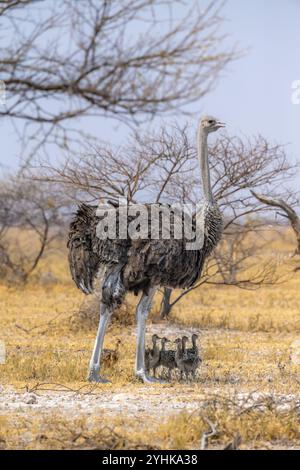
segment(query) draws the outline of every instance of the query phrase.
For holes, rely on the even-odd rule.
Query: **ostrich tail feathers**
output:
[[[77,212],[73,221],[71,221],[68,241],[67,245],[69,250],[69,255],[68,255],[70,271],[73,279],[78,288],[82,290],[85,294],[89,294],[93,292],[93,282],[97,274],[99,267],[99,257],[93,252],[92,245],[92,223],[91,223],[96,216],[96,208],[82,203],[78,208]]]

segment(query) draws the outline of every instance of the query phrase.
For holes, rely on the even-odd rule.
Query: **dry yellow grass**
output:
[[[236,436],[240,436],[240,449],[283,448],[299,448],[300,439],[299,418],[295,411],[279,412],[272,410],[258,411],[254,409],[246,413],[232,412],[225,406],[216,411],[213,407],[204,415],[197,413],[192,414],[183,412],[172,417],[162,424],[155,423],[150,427],[144,426],[129,417],[127,419],[117,418],[108,420],[101,417],[91,418],[84,416],[70,419],[54,414],[50,416],[44,416],[39,413],[33,413],[30,417],[30,426],[28,426],[28,416],[13,416],[0,418],[1,429],[0,434],[0,447],[18,449],[147,449],[200,449],[203,433],[210,430],[206,415],[210,416],[213,423],[217,423],[216,433],[209,441],[210,448],[221,449],[233,441]]]
[[[295,363],[293,346],[300,337],[300,274],[296,274],[280,286],[264,287],[257,291],[246,291],[231,287],[204,286],[188,296],[174,308],[170,324],[164,322],[149,324],[148,331],[164,331],[174,338],[180,328],[187,329],[191,327],[200,332],[203,364],[196,383],[189,385],[173,381],[170,385],[153,387],[148,401],[160,398],[162,403],[166,394],[184,405],[184,397],[188,397],[187,402],[199,403],[200,408],[213,395],[231,397],[238,393],[247,394],[255,390],[280,396],[289,395],[300,396],[300,365]],[[204,415],[188,410],[168,415],[161,421],[156,403],[138,416],[144,416],[145,430],[137,429],[130,414],[119,417],[105,413],[101,417],[102,427],[108,421],[113,429],[110,440],[104,432],[96,433],[100,417],[74,416],[59,416],[56,410],[45,416],[31,409],[27,415],[14,411],[2,413],[0,442],[3,448],[57,448],[114,446],[118,448],[148,447],[159,448],[198,448],[203,431],[207,428],[206,418],[213,419],[218,425],[218,434],[209,441],[211,446],[223,446],[239,432],[245,447],[267,447],[271,445],[296,446],[300,444],[299,427],[299,410],[279,410],[275,407],[263,411],[254,409],[240,416],[238,410],[230,411],[227,402],[215,410],[209,401]],[[84,297],[73,285],[69,275],[65,257],[53,250],[42,263],[39,272],[51,272],[58,282],[41,283],[38,272],[25,287],[0,286],[0,339],[6,343],[7,357],[6,364],[0,365],[1,385],[5,388],[12,386],[18,391],[34,388],[37,394],[43,388],[64,390],[68,387],[75,391],[86,386],[87,367],[96,331],[73,321]],[[140,400],[141,386],[133,377],[135,346],[134,326],[115,323],[109,328],[104,347],[114,347],[118,338],[122,339],[119,361],[109,370],[103,371],[114,383],[105,388],[106,398],[121,392]],[[284,245],[286,264],[295,264],[297,260],[288,258],[288,251]],[[96,386],[94,392],[101,397],[104,387]],[[134,318],[133,303],[137,300],[130,297],[131,314]],[[276,249],[284,248],[280,242],[276,242]],[[78,437],[73,437],[74,429],[78,430]],[[158,310],[159,298],[154,308]]]

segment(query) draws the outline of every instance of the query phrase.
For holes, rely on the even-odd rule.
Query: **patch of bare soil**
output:
[[[12,388],[2,389],[0,395],[0,414],[19,413],[28,413],[32,410],[47,413],[57,412],[68,415],[68,417],[83,415],[99,415],[108,414],[121,416],[120,414],[132,417],[150,417],[158,421],[183,410],[190,411],[200,408],[209,396],[205,393],[201,393],[198,387],[184,386],[176,387],[168,385],[140,386],[128,385],[110,391],[110,386],[102,386],[103,388],[84,393],[53,391],[20,392]],[[273,400],[281,410],[289,409],[290,404],[296,404],[300,407],[300,396],[254,392],[255,393],[237,393],[231,397],[227,395],[226,399],[231,399],[242,408],[265,406],[266,400]]]

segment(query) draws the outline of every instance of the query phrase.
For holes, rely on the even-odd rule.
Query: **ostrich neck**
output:
[[[200,127],[198,134],[198,154],[203,190],[203,194],[205,201],[212,205],[213,199],[210,181],[210,177],[208,159],[208,147],[207,142],[208,134]]]

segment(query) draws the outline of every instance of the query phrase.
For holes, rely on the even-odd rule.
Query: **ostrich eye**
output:
[[[213,124],[214,122],[214,120],[208,120],[209,125],[210,124]]]

